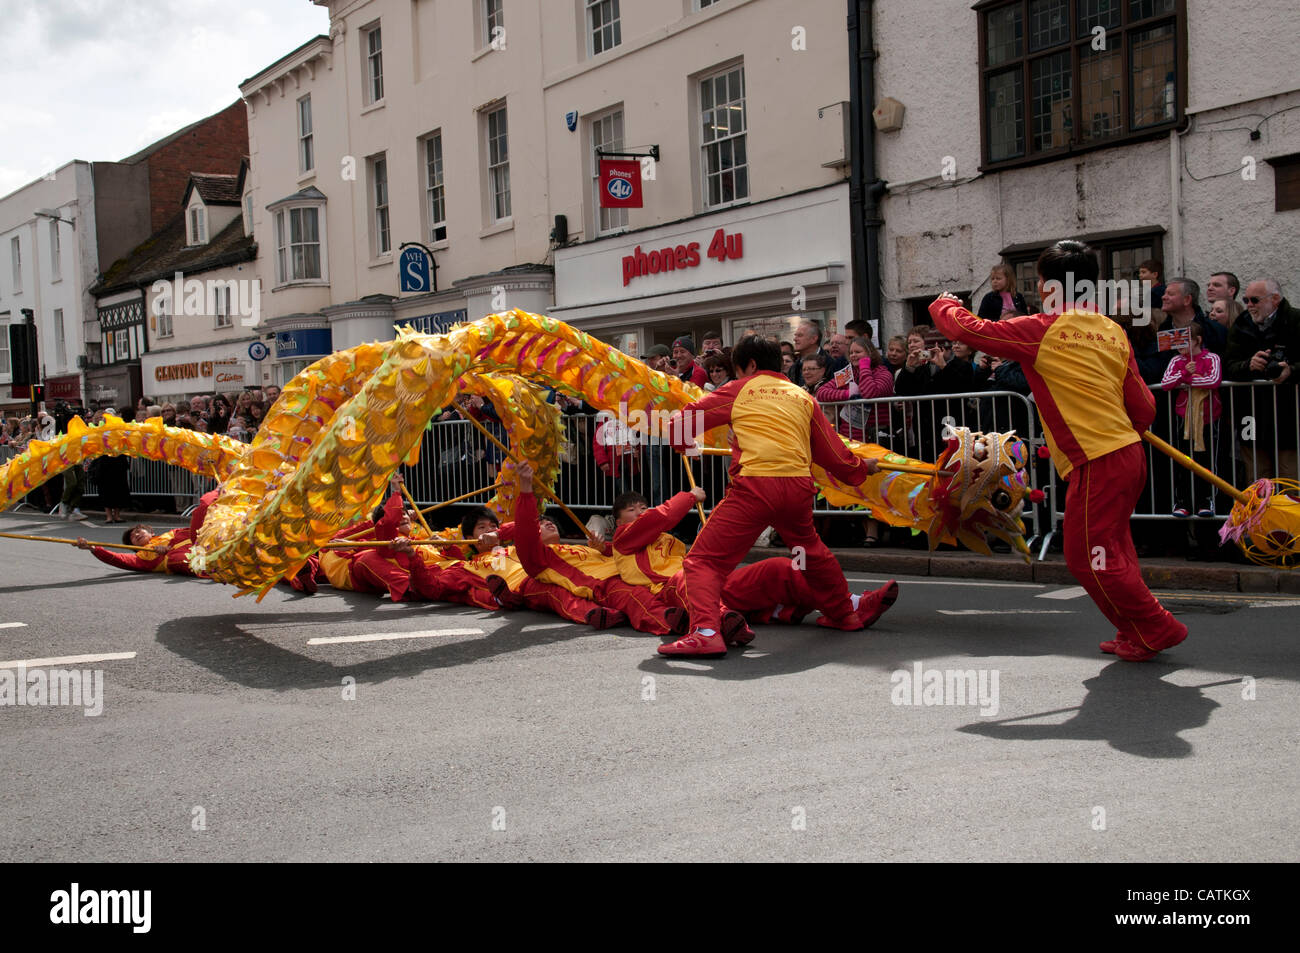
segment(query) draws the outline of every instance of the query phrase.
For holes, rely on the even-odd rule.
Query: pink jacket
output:
[[[1168,390],[1179,388],[1175,400],[1175,412],[1180,416],[1185,416],[1188,397],[1188,387],[1211,389],[1211,419],[1218,420],[1221,414],[1221,403],[1218,390],[1222,377],[1220,356],[1210,351],[1203,351],[1194,358],[1189,358],[1184,354],[1177,355],[1169,363],[1161,383],[1162,388]]]
[[[894,392],[894,377],[887,364],[871,368],[869,359],[862,359],[857,369],[858,396],[852,395],[849,388],[837,387],[833,378],[820,386],[816,394],[819,403],[832,403],[863,399],[890,397]],[[890,415],[888,405],[848,405],[837,409],[837,430],[842,435],[858,441],[875,441],[877,429],[890,430]]]

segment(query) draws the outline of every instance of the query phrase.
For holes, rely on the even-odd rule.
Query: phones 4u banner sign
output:
[[[640,162],[633,160],[601,159],[599,164],[600,176],[600,204],[602,208],[642,208],[642,193],[640,171]]]

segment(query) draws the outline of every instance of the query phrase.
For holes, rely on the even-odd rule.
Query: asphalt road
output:
[[[118,572],[71,547],[0,539],[0,662],[127,653],[129,657],[55,665],[102,675],[102,714],[70,706],[0,706],[5,770],[0,773],[0,858],[5,861],[292,860],[830,860],[1295,861],[1299,842],[1294,795],[1300,775],[1295,712],[1300,708],[1297,597],[1171,593],[1166,602],[1191,628],[1189,640],[1154,663],[1123,663],[1096,652],[1109,630],[1088,599],[1068,586],[902,578],[899,603],[868,633],[834,633],[812,625],[761,628],[753,646],[717,662],[667,662],[654,653],[659,640],[627,630],[595,632],[532,613],[493,614],[447,605],[400,605],[326,588],[310,598],[279,588],[259,603],[202,580]],[[5,513],[0,531],[76,535],[69,523]],[[311,639],[406,635],[321,645]],[[91,539],[114,539],[110,528],[88,527]],[[854,589],[882,581],[853,574]]]

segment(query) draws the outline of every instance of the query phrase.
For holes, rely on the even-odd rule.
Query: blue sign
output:
[[[568,111],[565,115],[565,120],[568,130],[572,132],[576,129],[578,116],[578,111]]]
[[[632,184],[626,179],[616,177],[612,177],[607,182],[606,189],[610,196],[619,201],[624,201],[630,198],[632,194],[633,188]]]
[[[408,246],[400,253],[399,262],[400,291],[426,293],[432,290],[430,278],[430,264],[428,254],[420,247]]]
[[[329,328],[323,329],[303,329],[277,332],[275,341],[277,358],[281,359],[305,356],[318,357],[332,353],[332,334]]]
[[[269,356],[270,352],[269,348],[261,341],[253,341],[248,348],[248,353],[250,358],[255,361],[260,361]]]
[[[412,329],[420,333],[446,333],[453,325],[465,322],[467,318],[467,309],[458,309],[413,317],[403,322],[410,325]]]

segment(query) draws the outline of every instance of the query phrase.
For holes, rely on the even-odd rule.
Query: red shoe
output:
[[[744,614],[734,611],[727,611],[722,618],[722,633],[726,646],[744,646],[753,641],[755,634],[748,624]]]
[[[511,591],[505,579],[498,575],[488,575],[485,581],[493,598],[503,609],[515,610],[525,607],[525,602],[523,597]]]
[[[586,617],[586,622],[594,628],[599,629],[617,628],[627,624],[627,616],[621,611],[600,606],[589,611]]]
[[[1146,661],[1156,656],[1159,652],[1185,641],[1188,631],[1185,625],[1178,623],[1179,630],[1163,639],[1153,640],[1153,644],[1144,645],[1126,641],[1120,641],[1117,645],[1114,653],[1117,657],[1126,661]]]
[[[1116,654],[1117,647],[1123,640],[1117,637],[1116,639],[1104,641],[1099,644],[1100,651],[1107,654]]]
[[[665,611],[665,623],[669,626],[671,633],[679,637],[685,635],[690,631],[689,614],[686,609],[679,607],[671,607]]]
[[[673,642],[659,646],[658,653],[662,655],[676,657],[720,658],[726,656],[726,644],[723,636],[717,633],[707,636],[696,630]]]
[[[885,584],[875,591],[863,593],[859,601],[858,614],[862,619],[866,628],[872,625],[897,601],[899,588],[896,580],[890,580]]]
[[[833,619],[823,615],[816,620],[818,625],[845,631],[857,631],[865,629],[867,625],[857,612],[852,612],[842,617]]]

